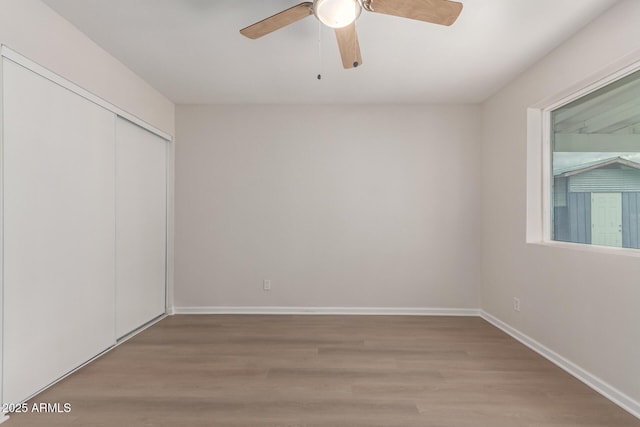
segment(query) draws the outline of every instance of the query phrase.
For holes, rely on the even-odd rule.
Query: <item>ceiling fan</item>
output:
[[[396,16],[447,26],[451,25],[455,22],[463,7],[462,3],[446,0],[314,0],[298,4],[240,30],[240,33],[249,38],[256,39],[300,20],[310,15],[315,15],[320,22],[335,29],[336,36],[344,69],[357,67],[362,64],[362,60],[356,31],[355,22],[360,15],[363,9],[367,11]]]

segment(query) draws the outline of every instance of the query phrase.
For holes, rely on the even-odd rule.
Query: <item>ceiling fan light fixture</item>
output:
[[[362,9],[358,0],[315,0],[313,6],[314,15],[324,24],[333,28],[341,28],[351,24],[359,17]]]

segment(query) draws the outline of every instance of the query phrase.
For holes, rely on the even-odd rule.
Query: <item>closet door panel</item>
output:
[[[4,58],[3,69],[4,112],[4,141],[2,162],[4,182],[4,293],[3,400],[8,403],[21,401],[114,344],[115,303],[114,288],[115,273],[114,174],[115,115],[111,112]]]
[[[166,157],[167,141],[122,118],[118,118],[116,129],[116,336],[121,337],[165,312],[166,208]]]

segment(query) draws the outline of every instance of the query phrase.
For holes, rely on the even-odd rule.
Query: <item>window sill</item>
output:
[[[526,244],[548,247],[571,250],[612,255],[628,256],[635,257],[640,257],[640,249],[623,248],[604,246],[576,243],[556,241],[531,241]]]

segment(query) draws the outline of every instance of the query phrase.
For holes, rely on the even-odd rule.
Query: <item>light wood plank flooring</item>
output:
[[[499,427],[640,426],[640,421],[544,359],[481,319],[474,317],[337,316],[251,316],[229,315],[194,316],[180,315],[165,319],[28,402],[71,403],[72,411],[66,414],[14,414],[6,427],[39,426],[238,426],[380,426]]]

